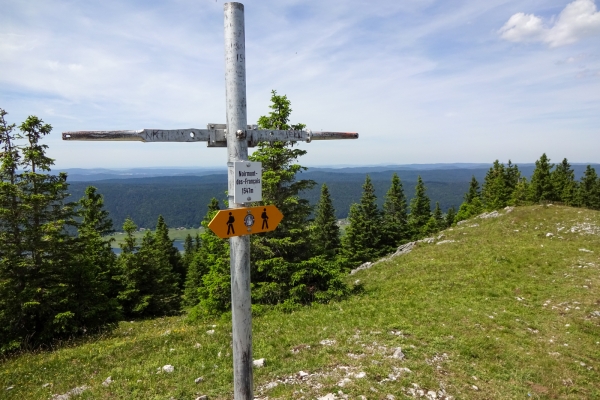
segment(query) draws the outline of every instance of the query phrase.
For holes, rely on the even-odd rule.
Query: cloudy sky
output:
[[[566,157],[572,162],[600,162],[600,0],[299,0],[245,0],[248,109],[249,123],[267,113],[271,89],[287,95],[293,104],[292,122],[304,122],[311,130],[354,131],[361,133],[358,141],[315,142],[301,145],[309,152],[301,161],[305,165],[359,165],[504,161],[533,162],[545,151],[554,162]],[[204,128],[207,123],[225,122],[223,26],[223,0],[86,0],[3,0],[0,16],[0,107],[9,112],[8,121],[19,123],[33,113],[55,128],[46,142],[58,168],[113,168],[159,166],[204,167],[225,166],[225,149],[207,148],[204,143],[173,144],[167,143],[61,142],[61,131],[157,128]]]

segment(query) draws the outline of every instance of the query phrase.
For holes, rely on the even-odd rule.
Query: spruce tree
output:
[[[103,199],[95,187],[90,186],[85,189],[85,195],[79,202],[78,215],[82,221],[78,224],[77,251],[75,257],[75,261],[69,271],[71,289],[69,299],[73,304],[73,308],[78,325],[89,330],[102,326],[107,323],[118,321],[122,315],[122,310],[116,298],[118,296],[119,288],[115,279],[118,274],[116,267],[116,257],[111,247],[112,238],[105,240],[106,236],[113,232],[112,221],[103,206]]]
[[[495,160],[492,167],[487,172],[481,194],[484,205],[487,210],[495,210],[503,208],[507,206],[510,196],[509,189],[506,180],[506,170],[503,164],[502,164],[497,160]]]
[[[507,194],[506,199],[508,204],[517,185],[521,176],[520,170],[516,164],[512,164],[510,158],[504,170],[505,172],[505,178],[504,180]]]
[[[194,247],[191,260],[190,259],[186,277],[184,297],[184,304],[189,307],[196,306],[200,301],[198,289],[203,285],[203,277],[208,272],[210,264],[209,253],[215,251],[224,259],[228,262],[228,255],[223,240],[218,238],[207,226],[220,208],[217,198],[212,198],[209,204],[207,213],[201,222],[201,226],[204,227],[204,231],[198,235],[198,239]],[[205,240],[208,251],[202,245]],[[222,265],[222,260],[218,262]]]
[[[518,182],[512,194],[510,199],[509,204],[516,206],[521,206],[530,204],[530,193],[529,184],[526,177],[521,177]]]
[[[476,199],[480,199],[481,197],[480,188],[479,184],[474,175],[473,174],[468,191],[465,195],[464,197],[464,201],[465,203],[470,204]]]
[[[550,201],[555,197],[554,194],[551,176],[551,170],[554,165],[550,163],[550,160],[545,153],[535,163],[535,168],[529,185],[530,193],[530,200],[535,203],[541,202]]]
[[[577,186],[574,171],[566,158],[564,158],[562,162],[556,165],[555,169],[551,173],[551,178],[553,189],[553,201],[559,201],[569,205],[574,204],[576,197],[576,192]]]
[[[178,285],[180,289],[183,289],[187,271],[184,267],[184,264],[180,253],[176,246],[174,246],[174,240],[170,240],[168,227],[162,215],[159,215],[157,222],[155,237],[155,242],[156,250],[167,256],[171,269],[177,276]]]
[[[392,177],[391,185],[385,196],[385,200],[383,206],[382,225],[383,223],[382,241],[384,246],[390,251],[410,239],[410,234],[408,226],[407,201],[403,189],[402,182],[395,172]]]
[[[479,184],[475,177],[473,175],[467,192],[464,197],[464,200],[459,209],[456,215],[454,222],[457,223],[461,221],[472,217],[478,215],[483,212],[484,208],[481,200],[481,196]]]
[[[361,263],[367,261],[372,261],[385,252],[385,248],[382,242],[382,218],[381,213],[377,206],[375,193],[373,183],[367,174],[363,188],[363,192],[359,203],[351,206],[348,219],[349,223],[343,240],[345,253],[349,259],[356,263]]]
[[[76,241],[67,231],[75,226],[74,204],[67,201],[67,191],[66,174],[55,175],[51,173],[52,159],[46,156],[47,145],[41,145],[40,140],[51,132],[52,127],[35,116],[28,117],[19,127],[20,134],[11,133],[15,126],[5,123],[6,112],[0,109],[0,144],[2,148],[0,183],[0,286],[0,352],[14,350],[26,344],[36,346],[58,337],[68,336],[81,331],[83,318],[77,314],[77,304],[71,293],[71,275],[77,251]],[[25,139],[25,145],[16,145],[15,140]]]
[[[450,207],[447,212],[445,216],[445,227],[447,228],[451,227],[454,223],[454,222],[456,215],[456,211],[454,207]]]
[[[19,199],[21,190],[17,184],[18,178],[18,170],[21,156],[15,142],[17,134],[13,133],[16,124],[7,124],[5,117],[7,112],[0,108],[0,354],[21,347],[25,339],[27,315],[22,306],[21,298],[26,285],[26,269],[20,267],[24,245],[21,230],[23,207]]]
[[[189,273],[193,275],[188,277],[186,288],[186,302],[190,305],[196,305],[189,316],[193,319],[201,315],[222,313],[230,310],[231,306],[230,250],[229,241],[220,238],[207,227],[209,223],[219,210],[218,201],[213,198],[209,204],[207,213],[202,222],[204,229],[200,235],[202,245],[193,260]],[[194,301],[194,290],[196,297]]]
[[[121,246],[122,251],[118,259],[122,289],[118,297],[122,305],[126,316],[139,318],[171,315],[179,312],[180,298],[180,293],[178,285],[178,277],[172,269],[168,255],[157,246],[155,237],[150,231],[146,232],[139,247],[133,234],[138,229],[131,219],[127,218],[123,226],[126,236]]]
[[[578,196],[578,202],[580,206],[595,209],[600,209],[600,181],[594,168],[589,165],[588,164],[579,184]]]
[[[409,225],[414,238],[420,238],[427,234],[422,230],[427,224],[431,216],[431,209],[430,200],[426,193],[426,188],[422,179],[419,175],[415,189],[415,195],[410,203],[410,214],[408,218]]]
[[[255,152],[249,158],[253,161],[261,161],[263,168],[263,204],[273,204],[283,213],[284,218],[275,231],[251,236],[252,247],[251,264],[254,288],[252,292],[253,302],[274,304],[302,302],[309,298],[326,295],[321,292],[322,288],[311,283],[314,277],[318,276],[320,271],[311,269],[323,264],[316,262],[310,262],[311,250],[309,217],[313,209],[308,201],[299,195],[303,192],[315,186],[314,180],[297,180],[297,174],[307,169],[296,162],[306,151],[294,148],[294,142],[260,142]],[[264,129],[304,129],[304,124],[290,125],[291,104],[285,95],[281,96],[272,90],[270,113],[259,118],[258,125]],[[340,264],[337,260],[332,262],[334,271]],[[303,291],[312,294],[303,296]],[[314,291],[321,293],[319,296]]]
[[[436,223],[437,231],[445,229],[445,222],[443,214],[438,201],[436,203],[432,216],[434,219]]]
[[[333,206],[329,191],[325,183],[321,188],[321,195],[315,211],[315,217],[311,234],[315,250],[315,255],[321,255],[327,258],[333,258],[338,252],[340,248],[340,235],[339,228],[335,214],[335,210]]]

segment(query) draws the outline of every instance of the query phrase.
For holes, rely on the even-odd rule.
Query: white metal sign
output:
[[[234,162],[235,185],[234,198],[234,203],[239,204],[250,202],[262,201],[262,162],[255,162],[243,161],[241,162]]]

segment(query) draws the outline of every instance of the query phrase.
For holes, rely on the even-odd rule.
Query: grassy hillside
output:
[[[548,398],[571,399],[600,399],[600,212],[555,206],[517,208],[496,218],[470,220],[447,231],[433,243],[420,243],[411,253],[390,260],[348,277],[350,281],[361,280],[365,293],[345,301],[306,308],[288,315],[273,311],[254,317],[254,358],[266,358],[266,367],[255,370],[255,395],[265,399],[314,399],[333,392],[339,398],[366,398],[370,399],[415,398],[432,390],[429,398],[479,399]],[[203,393],[211,399],[231,399],[231,376],[230,323],[227,317],[187,325],[181,317],[121,323],[115,331],[104,336],[61,346],[54,351],[25,354],[2,361],[0,368],[0,397],[8,399],[46,399],[86,385],[81,399],[192,399]],[[166,363],[175,366],[172,374],[160,370]],[[110,376],[113,381],[108,387],[101,384]]]

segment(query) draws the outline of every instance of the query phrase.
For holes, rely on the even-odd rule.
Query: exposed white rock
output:
[[[401,360],[405,358],[405,354],[402,351],[400,347],[399,347],[395,349],[393,354],[392,357],[392,358],[401,359]]]
[[[343,387],[349,383],[353,382],[348,378],[344,378],[338,382],[336,386]]]
[[[261,368],[265,366],[265,361],[267,361],[263,358],[259,359],[253,360],[253,366],[257,368]]]
[[[264,387],[265,390],[269,390],[278,386],[278,382],[277,381],[274,381],[267,383]]]
[[[193,381],[197,384],[201,383],[203,381],[203,377],[199,377],[197,378]]]
[[[350,274],[352,275],[359,271],[371,268],[373,264],[372,262],[365,262],[358,267],[352,270],[351,270]]]
[[[318,400],[335,400],[338,398],[332,393],[328,393],[328,394],[322,397],[319,397]]]
[[[54,400],[69,400],[72,396],[76,396],[82,394],[84,391],[89,389],[89,386],[85,385],[82,386],[74,388],[64,394],[58,395],[57,394],[53,395],[51,399]]]
[[[207,334],[212,335],[215,333],[215,330],[213,329],[206,331]]]
[[[325,339],[321,341],[320,340],[320,344],[326,346],[331,346],[337,343],[336,342],[336,341],[332,339]]]
[[[580,248],[579,250],[580,252],[593,253],[593,251],[583,248]]]
[[[457,241],[454,240],[444,240],[437,242],[436,245],[444,244],[449,243],[453,243]]]
[[[546,237],[552,237],[555,235],[552,233],[548,232],[547,234],[546,232]]]
[[[164,365],[162,368],[163,371],[169,373],[175,372],[174,371],[174,366],[170,365]]]
[[[491,211],[493,212],[485,213],[484,213],[476,217],[479,218],[483,219],[494,218],[499,217],[501,215],[497,212],[499,211]]]
[[[102,385],[106,387],[110,385],[113,381],[110,375],[105,381],[103,381]]]
[[[398,247],[396,251],[392,254],[388,256],[374,262],[366,262],[361,265],[355,269],[351,270],[350,274],[352,275],[362,270],[368,269],[381,262],[386,261],[398,256],[410,253],[416,244],[418,242],[410,242],[405,244]],[[420,242],[426,240],[432,240],[427,243],[432,243],[435,238],[428,238],[420,241]]]

